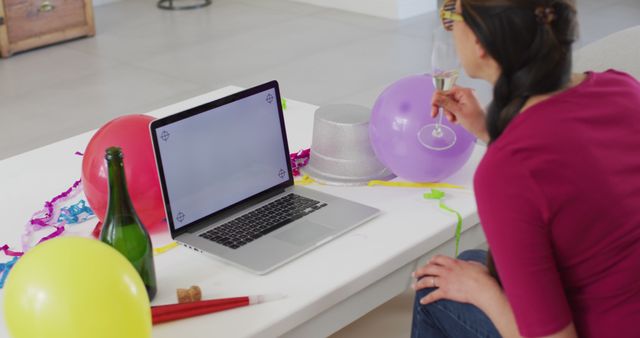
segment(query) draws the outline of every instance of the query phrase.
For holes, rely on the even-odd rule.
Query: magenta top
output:
[[[528,108],[515,117],[497,141],[490,145],[475,174],[474,182],[479,214],[503,287],[511,305],[521,334],[527,337],[543,336],[557,332],[573,321],[580,337],[640,337],[640,83],[626,73],[611,70],[601,73],[587,73],[587,77],[581,84]]]

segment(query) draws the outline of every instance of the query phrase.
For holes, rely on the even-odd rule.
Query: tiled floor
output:
[[[214,0],[211,6],[193,11],[164,11],[156,9],[155,0],[123,0],[95,8],[97,34],[94,38],[81,39],[19,54],[0,61],[0,160],[100,126],[112,118],[125,114],[141,113],[227,85],[251,86],[272,79],[279,80],[284,96],[315,104],[346,102],[372,106],[378,94],[390,83],[406,75],[429,72],[430,30],[436,22],[434,13],[400,21],[388,20],[281,0]],[[624,28],[640,24],[640,0],[578,0],[581,37],[576,48]],[[399,337],[408,335],[411,293],[406,293],[338,333],[334,337]],[[464,78],[461,83],[475,86],[488,99],[488,85]]]

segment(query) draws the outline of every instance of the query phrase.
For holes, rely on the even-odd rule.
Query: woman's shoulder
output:
[[[525,109],[513,119],[501,137],[495,142],[500,148],[521,141],[525,142],[535,140],[541,141],[554,139],[554,135],[567,135],[567,131],[572,131],[573,125],[578,126],[581,122],[591,119],[595,121],[604,116],[603,112],[612,112],[623,111],[624,115],[630,114],[640,118],[640,115],[631,111],[640,112],[640,82],[629,74],[618,70],[611,69],[601,72],[590,71],[585,73],[582,80],[574,86],[536,103]]]
[[[603,72],[587,72],[583,81],[572,88],[537,104],[522,112],[512,120],[500,137],[490,145],[478,169],[491,176],[491,172],[500,171],[509,166],[518,167],[525,170],[535,168],[552,168],[560,163],[570,165],[591,146],[596,137],[591,135],[608,135],[612,138],[624,138],[634,133],[633,128],[624,128],[620,126],[632,126],[640,124],[640,84],[632,75],[616,70],[611,69]]]
[[[591,73],[596,74],[599,76],[609,77],[630,79],[637,83],[638,82],[636,78],[630,74],[624,71],[616,69],[611,68],[604,71],[590,71],[586,73]]]
[[[616,90],[620,93],[627,93],[640,94],[640,82],[631,75],[622,71],[613,69],[609,69],[601,72],[595,71],[590,71],[580,74],[573,74],[570,86],[564,90],[555,93],[544,95],[534,103],[525,105],[520,115],[530,115],[527,111],[553,110],[566,104],[579,104],[594,98],[597,93],[611,93]],[[601,97],[596,97],[599,101],[604,102]]]
[[[589,71],[585,73],[589,75],[591,80],[589,84],[593,86],[599,87],[605,85],[619,84],[620,85],[627,85],[631,87],[635,87],[640,91],[640,83],[635,77],[630,74],[620,70],[612,69],[607,69],[609,70],[599,72],[593,71]]]

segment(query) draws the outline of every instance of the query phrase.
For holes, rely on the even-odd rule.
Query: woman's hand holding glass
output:
[[[442,108],[445,116],[450,122],[459,124],[483,142],[488,143],[489,139],[485,121],[485,113],[475,95],[473,90],[469,88],[459,87],[456,86],[447,91],[436,91],[432,98],[431,116],[435,118],[438,114],[439,108]]]
[[[436,91],[446,91],[453,87],[458,76],[459,63],[453,39],[446,27],[436,27],[433,32],[432,57],[432,74],[431,74]],[[439,115],[433,123],[423,126],[418,133],[417,137],[420,143],[427,148],[432,150],[439,151],[445,150],[454,146],[457,140],[457,136],[454,130],[447,126],[442,124],[442,115]]]

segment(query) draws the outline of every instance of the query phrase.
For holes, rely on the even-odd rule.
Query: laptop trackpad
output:
[[[275,237],[295,245],[305,246],[312,243],[316,243],[321,240],[329,236],[335,230],[315,223],[303,222],[273,236]]]

